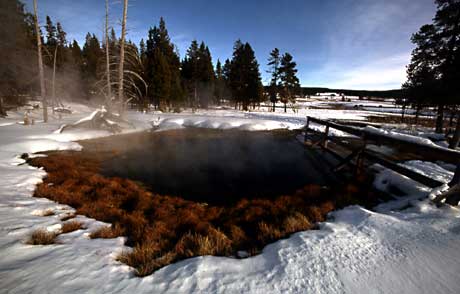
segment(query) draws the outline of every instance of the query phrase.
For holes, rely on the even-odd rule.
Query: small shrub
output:
[[[136,269],[136,275],[141,277],[149,275],[157,269],[169,264],[173,262],[176,256],[173,252],[169,252],[165,254],[161,254],[161,249],[158,243],[150,242],[135,246],[132,251],[124,251],[118,256],[117,260],[130,266]]]
[[[74,218],[77,216],[73,213],[69,214],[67,214],[59,219],[62,221],[66,221],[70,219]]]
[[[226,255],[230,254],[232,250],[231,247],[232,242],[226,235],[219,230],[213,229],[209,234],[205,236],[197,233],[192,233],[190,232],[182,236],[182,237],[177,243],[175,247],[175,251],[179,256],[188,258],[188,257],[208,255]]]
[[[93,239],[101,238],[104,239],[108,239],[115,238],[122,235],[122,231],[120,227],[118,226],[113,227],[111,226],[104,226],[100,228],[92,232],[91,231],[90,238]]]
[[[268,224],[265,222],[259,222],[258,225],[258,232],[257,239],[263,243],[268,243],[273,241],[274,240],[281,238],[282,236],[281,232],[277,228],[272,225]]]
[[[316,206],[310,206],[306,208],[306,213],[305,213],[308,219],[313,223],[323,221],[323,215],[321,214],[321,210]]]
[[[27,244],[34,245],[44,245],[55,244],[56,239],[57,235],[55,232],[50,232],[44,229],[38,229],[31,233],[28,242],[27,240]]]
[[[235,245],[242,245],[248,241],[248,239],[246,233],[239,227],[235,225],[231,225],[230,230],[230,236]]]
[[[77,230],[82,229],[84,228],[82,223],[77,221],[68,221],[70,222],[66,222],[62,225],[61,232],[63,233],[67,233],[72,232]]]
[[[327,201],[321,204],[320,204],[319,208],[320,212],[323,216],[326,216],[327,214],[335,209],[335,205],[330,201]]]
[[[283,223],[283,227],[284,231],[286,234],[290,234],[295,232],[307,230],[312,228],[312,225],[308,219],[303,215],[299,213],[297,213],[293,215],[286,218]]]

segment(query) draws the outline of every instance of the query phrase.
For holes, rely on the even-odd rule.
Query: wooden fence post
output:
[[[329,127],[330,129],[329,123],[326,123],[326,127],[324,136],[322,142],[322,146],[325,148],[327,148],[328,137],[329,131]]]
[[[357,178],[363,173],[364,169],[364,157],[367,143],[366,136],[363,134],[361,138],[363,142],[363,146],[361,147],[359,152],[357,156],[356,162],[356,166],[355,175]]]
[[[305,129],[304,143],[306,143],[308,139],[308,135],[309,125],[310,118],[308,115],[307,118]]]
[[[449,183],[448,185],[451,187],[456,186],[454,185],[460,184],[460,162],[458,162],[457,165],[457,167],[454,175],[452,179]]]
[[[0,116],[6,116],[6,112],[3,108],[3,97],[0,97]]]

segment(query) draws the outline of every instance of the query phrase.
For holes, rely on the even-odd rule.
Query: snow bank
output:
[[[255,131],[282,129],[295,129],[299,127],[295,124],[268,120],[255,120],[247,119],[222,117],[224,118],[214,117],[210,118],[201,116],[193,116],[195,117],[166,118],[160,121],[157,127],[159,131],[184,128],[184,127],[205,128],[225,130],[232,129]]]
[[[376,128],[371,126],[366,126],[363,130],[367,132],[380,135],[397,139],[403,141],[416,144],[421,145],[432,147],[438,149],[446,150],[451,152],[455,152],[455,150],[450,149],[443,147],[439,144],[435,143],[431,140],[426,137],[416,136],[405,133],[399,131],[397,132],[393,130],[383,129]],[[429,136],[426,133],[425,136]],[[459,150],[458,152],[459,156],[460,154]]]

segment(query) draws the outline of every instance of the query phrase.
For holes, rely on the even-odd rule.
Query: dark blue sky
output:
[[[301,85],[359,89],[387,89],[398,88],[405,79],[405,67],[409,61],[412,48],[410,37],[421,25],[430,22],[435,12],[433,0],[282,0],[273,1],[239,0],[227,1],[197,0],[193,1],[181,0],[130,0],[128,11],[128,38],[136,42],[147,36],[148,28],[158,23],[160,16],[164,17],[172,40],[178,47],[182,58],[192,39],[204,40],[211,50],[214,61],[231,57],[233,43],[238,38],[251,44],[255,51],[260,65],[264,83],[268,80],[265,64],[269,53],[274,47],[290,52],[298,64]],[[102,38],[104,21],[104,0],[38,0],[40,22],[44,25],[45,15],[50,15],[54,22],[60,21],[68,35],[68,40],[75,39],[81,44],[87,31],[92,32]],[[111,0],[111,24],[119,32],[122,5],[120,0]],[[28,10],[32,11],[31,0],[25,0]]]

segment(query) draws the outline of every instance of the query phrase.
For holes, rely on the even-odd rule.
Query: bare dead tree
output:
[[[112,97],[111,90],[110,66],[110,62],[109,43],[108,31],[109,29],[108,21],[109,15],[108,0],[106,0],[105,5],[106,10],[105,21],[105,35],[106,55],[106,69],[107,89],[107,93],[106,104],[105,102],[108,111],[111,111],[111,101]]]
[[[454,149],[455,149],[459,146],[460,140],[460,115],[458,116],[457,117],[457,121],[456,126],[452,140],[450,141],[449,148]]]
[[[45,124],[48,120],[47,105],[46,93],[45,84],[44,72],[42,56],[42,46],[40,30],[38,18],[37,7],[37,0],[34,0],[34,17],[35,27],[37,39],[38,63],[39,71],[40,85],[42,102],[43,110],[43,117]]]
[[[6,112],[7,111],[3,109],[3,97],[0,97],[0,117],[3,117],[7,115]]]
[[[122,29],[120,43],[120,57],[118,73],[118,96],[120,103],[120,109],[119,114],[122,115],[124,111],[124,102],[123,85],[124,67],[123,69],[124,64],[125,44],[126,26],[127,16],[128,0],[124,0],[123,13],[122,25]]]
[[[56,75],[56,66],[57,52],[58,46],[56,46],[55,49],[53,61],[53,66],[52,85],[52,97],[51,101],[52,105],[52,112],[54,115],[54,109],[56,105],[56,91],[55,87]]]

